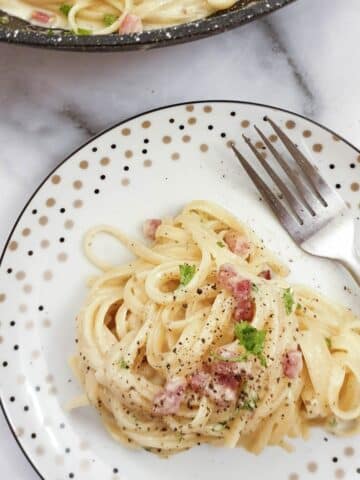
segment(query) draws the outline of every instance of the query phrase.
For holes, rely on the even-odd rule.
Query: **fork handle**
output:
[[[314,255],[336,260],[342,264],[349,272],[360,288],[360,238],[356,238],[355,223],[352,217],[345,215],[346,216],[334,220],[326,227],[311,238],[311,240],[304,242],[303,246],[306,251]]]

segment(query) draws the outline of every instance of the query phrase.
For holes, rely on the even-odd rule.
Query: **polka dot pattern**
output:
[[[9,246],[9,250],[14,251],[17,249],[18,245],[18,243],[17,242],[13,240],[13,241],[10,242]]]
[[[317,153],[320,153],[323,149],[323,145],[319,143],[316,143],[312,146],[312,150]]]
[[[61,182],[61,178],[60,176],[56,174],[57,175],[53,175],[51,178],[51,182],[55,185],[57,185]]]
[[[81,162],[80,160],[79,167],[84,170],[88,168],[89,164],[88,161],[84,160],[82,160]]]
[[[115,128],[92,142],[57,169],[34,196],[14,231],[6,249],[0,281],[0,367],[5,378],[4,405],[24,448],[45,478],[99,480],[125,479],[137,480],[137,476],[125,466],[126,462],[115,461],[128,453],[104,434],[102,449],[98,448],[98,433],[91,421],[78,421],[77,412],[64,414],[64,404],[78,392],[77,384],[67,366],[67,357],[75,344],[75,317],[85,291],[85,281],[90,271],[85,259],[79,252],[84,231],[103,217],[104,205],[110,206],[105,212],[115,212],[115,222],[120,228],[129,206],[140,211],[135,194],[143,201],[154,200],[163,187],[169,193],[178,181],[187,195],[192,175],[200,177],[205,184],[209,170],[217,178],[208,195],[221,193],[224,184],[228,190],[245,191],[250,185],[236,163],[230,149],[233,142],[250,158],[250,153],[244,145],[241,134],[249,136],[262,154],[268,152],[253,130],[253,125],[258,124],[277,149],[281,147],[280,140],[262,119],[267,112],[277,121],[319,167],[331,184],[340,185],[339,192],[358,214],[360,206],[358,196],[360,185],[360,155],[352,150],[337,137],[300,118],[284,113],[236,104],[208,103],[178,106],[168,110],[147,114]],[[281,463],[284,480],[336,479],[360,477],[357,443],[350,438],[336,444],[329,438],[329,442],[315,441],[316,449],[300,446],[298,452],[291,455],[272,453]],[[276,480],[268,466],[264,464],[261,456],[255,459],[245,456],[251,472],[268,472],[267,480]],[[145,471],[148,480],[155,480],[156,473]],[[104,457],[100,450],[108,450],[112,454]],[[198,461],[195,450],[190,463]],[[243,452],[235,452],[237,461]],[[139,459],[148,452],[138,452]],[[171,204],[172,200],[169,194],[166,201]],[[213,468],[219,468],[215,460]]]

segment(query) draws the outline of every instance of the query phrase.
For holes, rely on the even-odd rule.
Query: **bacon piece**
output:
[[[251,373],[251,364],[243,362],[228,362],[220,360],[221,361],[215,361],[210,364],[204,364],[203,369],[195,373],[189,377],[188,382],[189,387],[194,391],[198,393],[206,396],[217,404],[218,406],[225,407],[230,403],[237,400],[239,388],[245,376]],[[232,358],[236,354],[229,349],[222,348],[217,351],[225,358]]]
[[[131,14],[127,14],[121,24],[119,30],[119,34],[130,34],[139,33],[143,31],[143,27],[141,19],[137,15]]]
[[[293,379],[297,377],[301,372],[303,367],[303,363],[302,354],[299,350],[292,350],[285,353],[282,358],[282,362],[283,372],[286,377]]]
[[[234,312],[234,317],[237,322],[242,320],[246,321],[250,321],[253,319],[255,312],[255,303],[251,295],[252,287],[252,283],[248,280],[244,279],[234,283],[233,290],[233,294],[237,302]]]
[[[232,292],[234,297],[238,300],[242,300],[249,297],[251,293],[252,289],[252,285],[249,279],[241,279],[234,282],[233,283]]]
[[[240,380],[233,376],[225,375],[217,375],[214,380],[211,380],[204,390],[204,394],[212,400],[219,406],[225,407],[230,403],[235,402],[237,398],[237,392],[240,385]]]
[[[155,237],[157,229],[160,225],[162,220],[158,219],[149,219],[144,222],[143,227],[143,233],[146,238],[153,240],[155,240]]]
[[[237,399],[237,391],[240,384],[240,379],[238,379],[234,376],[228,375],[217,375],[213,376],[205,371],[199,371],[191,376],[189,379],[189,385],[192,390],[200,394],[205,395],[212,400],[219,406],[226,406]]]
[[[167,415],[176,414],[180,407],[181,402],[184,397],[186,385],[186,378],[176,377],[167,382],[164,388],[154,397],[153,404],[153,413],[156,415]]]
[[[217,281],[220,287],[230,290],[236,301],[236,304],[234,312],[234,318],[237,322],[241,320],[250,321],[253,319],[255,312],[255,303],[251,295],[252,289],[252,283],[247,279],[242,279],[231,264],[225,264],[220,266],[217,276]]]
[[[232,252],[240,256],[245,258],[249,255],[251,248],[250,244],[246,237],[242,235],[234,230],[230,230],[224,235],[224,240],[227,245]]]
[[[263,278],[267,280],[271,280],[272,278],[272,273],[270,269],[266,269],[268,270],[264,270],[258,274],[258,276]]]
[[[215,361],[210,365],[210,369],[213,374],[223,376],[227,376],[238,377],[247,375],[251,373],[251,363],[243,361],[230,361],[236,357],[237,357],[237,353],[225,347],[217,349],[217,354],[223,358],[224,358],[224,361],[220,360]]]
[[[210,374],[202,370],[198,372],[197,372],[190,376],[189,380],[188,381],[189,387],[194,391],[199,393],[203,392],[210,382],[211,378]]]
[[[238,304],[235,308],[233,315],[236,322],[243,321],[251,322],[254,316],[255,312],[255,302],[251,299],[247,300],[244,300],[238,303]]]
[[[35,10],[34,10],[31,15],[31,20],[44,24],[46,24],[50,23],[50,21],[54,19],[54,16],[41,11]]]
[[[233,285],[233,281],[237,274],[234,268],[231,264],[224,264],[222,265],[221,265],[217,274],[217,282],[221,288],[224,288],[229,290],[232,291]]]

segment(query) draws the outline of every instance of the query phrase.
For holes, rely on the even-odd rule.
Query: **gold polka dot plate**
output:
[[[256,141],[253,125],[258,124],[281,150],[280,142],[263,119],[266,114],[283,127],[347,202],[358,222],[360,211],[360,152],[346,141],[326,128],[293,113],[262,105],[237,102],[218,101],[176,105],[148,112],[117,125],[88,142],[58,166],[40,185],[19,216],[3,251],[0,278],[0,356],[2,408],[17,442],[41,478],[49,480],[81,479],[92,480],[159,480],[193,478],[199,480],[217,480],[226,474],[228,480],[243,478],[275,480],[303,480],[360,479],[360,453],[359,438],[337,438],[319,429],[314,428],[308,441],[294,440],[295,452],[290,454],[271,446],[257,458],[242,450],[218,449],[202,446],[164,460],[142,450],[128,450],[113,441],[103,428],[97,413],[88,407],[68,412],[64,406],[81,391],[67,363],[75,347],[75,317],[86,295],[86,279],[96,271],[87,261],[82,251],[82,240],[85,230],[97,224],[113,224],[131,235],[141,237],[141,222],[148,217],[161,217],[174,214],[188,201],[196,199],[212,200],[227,208],[256,230],[270,248],[279,253],[291,268],[291,281],[308,284],[359,312],[360,303],[356,288],[347,274],[340,266],[323,259],[311,258],[299,250],[281,228],[234,157],[229,145],[232,140],[246,157],[255,162],[240,136],[245,133]],[[129,257],[119,244],[105,240],[98,247],[106,260],[118,265]]]

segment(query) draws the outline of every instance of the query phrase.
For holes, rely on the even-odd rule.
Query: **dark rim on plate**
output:
[[[30,197],[21,211],[14,224],[3,248],[0,259],[0,267],[1,267],[8,245],[17,226],[27,208],[32,200],[47,181],[59,168],[81,150],[93,141],[113,129],[119,127],[124,124],[135,119],[154,112],[187,105],[219,103],[242,105],[247,105],[269,109],[289,114],[307,121],[317,126],[335,136],[359,154],[360,150],[351,143],[327,127],[303,115],[281,108],[260,103],[244,101],[230,100],[202,100],[198,101],[191,101],[178,103],[160,107],[146,111],[128,118],[105,129],[91,138],[71,153],[52,170],[41,182],[34,192]],[[7,412],[1,396],[0,397],[0,406],[10,430],[14,438],[20,449],[41,480],[49,480],[42,476],[40,472],[30,456],[24,448],[16,434],[15,429],[11,422],[10,417]]]
[[[193,22],[177,26],[144,32],[134,35],[109,35],[77,36],[63,30],[52,30],[42,27],[35,27],[24,21],[7,15],[0,9],[0,17],[4,16],[9,19],[8,23],[0,23],[0,41],[17,44],[62,50],[79,51],[144,50],[152,48],[163,47],[195,40],[226,31],[247,23],[293,2],[295,0],[249,0],[240,0],[232,8],[217,13],[209,17]]]

